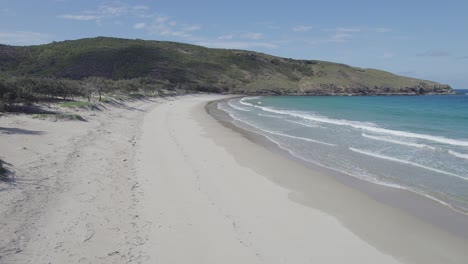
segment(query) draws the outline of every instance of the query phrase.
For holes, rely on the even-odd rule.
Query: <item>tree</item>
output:
[[[101,102],[102,98],[102,93],[104,90],[106,86],[106,82],[104,78],[100,77],[89,77],[85,79],[84,80],[83,85],[85,92],[87,98],[90,103],[93,92],[97,92],[99,96],[99,102]]]

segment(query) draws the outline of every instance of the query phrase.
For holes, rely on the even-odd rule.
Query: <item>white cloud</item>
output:
[[[146,23],[138,23],[134,25],[134,28],[137,29],[142,29],[146,27]]]
[[[168,22],[170,18],[166,16],[157,16],[156,18],[156,22],[159,23],[164,23]]]
[[[139,18],[146,18],[146,19],[155,17],[154,16],[154,14],[149,12],[150,8],[146,6],[141,5],[137,5],[130,8],[130,14]]]
[[[291,29],[295,32],[305,32],[310,31],[313,27],[311,26],[299,25],[294,27]]]
[[[274,44],[269,43],[265,42],[259,42],[237,41],[200,41],[202,42],[198,42],[195,44],[199,45],[212,48],[236,49],[245,49],[258,48],[262,48],[273,49],[278,47]]]
[[[236,34],[231,34],[223,35],[218,37],[219,40],[230,40],[236,38],[244,39],[257,40],[264,38],[264,36],[262,33],[248,32],[244,32],[246,33]]]
[[[428,51],[416,54],[416,56],[421,57],[445,57],[450,56],[450,53],[446,51],[440,50],[430,50]]]
[[[307,41],[307,43],[314,45],[320,44],[333,43],[345,43],[350,41],[354,36],[359,34],[380,33],[384,33],[391,32],[393,29],[380,27],[381,28],[365,27],[339,27],[335,28],[324,28],[320,30],[327,32],[332,32],[334,33],[327,38],[324,38]],[[382,58],[389,58],[395,56],[395,54],[391,55],[389,53],[382,55]]]
[[[201,27],[197,25],[190,25],[183,27],[177,27],[178,23],[167,16],[156,15],[154,20],[146,25],[145,29],[148,29],[148,32],[153,35],[168,36],[186,38],[193,36],[189,32],[195,31],[201,29]]]
[[[192,32],[200,30],[202,26],[194,24],[180,24],[171,17],[151,12],[149,6],[139,5],[130,5],[117,1],[97,6],[95,10],[85,11],[75,14],[64,14],[59,16],[59,18],[83,21],[94,21],[100,25],[103,21],[110,20],[115,24],[123,18],[134,19],[141,20],[133,25],[133,28],[137,30],[145,29],[151,35],[167,36],[185,38],[192,37]]]
[[[329,42],[335,42],[339,43],[348,42],[352,37],[352,35],[347,33],[337,33],[331,36],[326,40]]]
[[[389,28],[375,28],[374,31],[378,33],[385,33],[390,32],[393,30]]]
[[[262,33],[248,32],[246,33],[244,33],[240,35],[241,38],[248,39],[256,40],[261,39],[263,38],[263,34]]]
[[[352,35],[348,33],[336,33],[326,38],[307,41],[305,41],[309,44],[314,45],[330,43],[344,43],[348,42],[352,39]]]
[[[218,37],[218,39],[222,40],[226,40],[233,39],[234,37],[234,35],[233,34],[229,34],[227,35],[223,35]]]
[[[99,7],[99,9],[100,13],[104,15],[115,16],[119,16],[123,15],[127,13],[129,9],[127,6],[123,5],[103,5]]]
[[[137,6],[133,6],[132,9],[135,10],[144,11],[149,10],[149,7],[148,6],[140,5],[135,5]]]
[[[185,31],[197,31],[201,29],[201,26],[197,25],[190,25],[186,26],[182,29]]]
[[[356,28],[352,27],[350,28],[344,27],[343,27],[336,28],[336,31],[341,32],[360,32],[364,30],[360,28]]]
[[[100,20],[107,18],[109,19],[128,15],[136,17],[152,17],[146,13],[149,8],[147,6],[139,5],[131,6],[123,3],[115,2],[116,3],[104,4],[99,6],[94,10],[83,11],[79,13],[75,14],[68,14],[58,15],[59,18],[75,20],[86,21],[93,21],[100,22]]]
[[[175,31],[171,29],[165,29],[167,30],[160,31],[159,34],[163,36],[169,36],[180,37],[187,38],[185,37],[190,37],[191,35],[183,31]]]
[[[65,15],[60,15],[59,18],[74,20],[85,21],[97,21],[101,19],[101,17],[96,15],[87,15],[85,14],[79,15],[63,14]]]
[[[391,28],[381,27],[339,27],[335,28],[325,28],[321,30],[323,31],[332,32],[351,33],[368,32],[385,33],[390,32],[393,30]]]
[[[383,53],[382,58],[386,59],[390,59],[395,57],[396,55],[396,53],[392,52],[384,52],[384,55]]]
[[[1,9],[0,10],[0,14],[3,16],[14,16],[16,15],[14,11],[12,9],[8,8],[3,8]]]
[[[16,31],[14,32],[0,32],[0,43],[2,44],[13,45],[31,45],[42,44],[50,42],[52,40],[52,36],[51,35],[42,33],[25,31]]]

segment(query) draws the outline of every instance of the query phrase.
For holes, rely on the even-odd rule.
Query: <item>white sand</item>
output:
[[[16,185],[0,183],[0,263],[126,263],[139,257],[140,253],[134,245],[139,243],[141,229],[135,224],[136,210],[134,167],[135,141],[141,130],[140,125],[146,111],[153,108],[156,103],[139,101],[117,107],[109,106],[101,111],[79,111],[89,122],[69,121],[61,122],[33,119],[29,116],[15,115],[0,118],[0,158],[12,165],[16,179]]]
[[[286,181],[295,174],[315,174],[309,170],[248,140],[239,134],[221,125],[205,112],[204,104],[222,96],[200,95],[157,103],[141,103],[134,106],[143,111],[113,108],[96,115],[87,123],[54,123],[14,117],[0,119],[0,127],[8,126],[44,131],[42,135],[12,135],[0,134],[0,155],[16,168],[18,184],[0,192],[0,263],[349,263],[427,263],[463,263],[463,254],[452,258],[450,250],[428,241],[420,241],[424,246],[403,254],[393,239],[386,245],[370,243],[364,234],[357,235],[331,214],[297,202],[303,198],[274,182]],[[374,225],[372,213],[383,215],[392,211],[329,180],[318,180],[316,188],[321,195],[313,198],[322,206],[339,202],[350,208],[365,208],[355,214],[362,214],[366,225]],[[331,199],[325,195],[329,188],[344,194]],[[392,228],[382,228],[382,237],[391,236]],[[427,232],[445,241],[446,233]],[[394,214],[395,221],[402,217],[398,214]],[[292,186],[301,182],[289,182]]]
[[[242,138],[238,134],[223,127],[203,112],[207,97],[196,97],[177,101],[171,104],[165,104],[146,116],[143,131],[139,164],[139,178],[142,192],[148,195],[142,199],[143,213],[142,218],[149,222],[151,227],[146,240],[150,242],[144,245],[145,251],[149,253],[150,262],[165,263],[363,263],[395,263],[394,259],[381,253],[374,248],[351,233],[333,218],[319,211],[302,206],[288,199],[288,191],[274,184],[250,168],[241,166],[232,155],[205,134],[204,129],[194,117],[196,113],[204,115],[203,125],[220,127],[225,141],[233,140],[245,145],[246,154],[255,159],[253,151],[261,148]]]

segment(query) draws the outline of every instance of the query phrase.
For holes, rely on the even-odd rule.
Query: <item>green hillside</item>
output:
[[[433,82],[394,75],[392,73],[371,69],[363,69],[335,63],[311,60],[293,60],[250,51],[218,49],[211,49],[193,45],[170,42],[135,40],[100,37],[60,42],[43,45],[21,47],[0,45],[0,77],[17,76],[43,77],[80,80],[87,77],[96,76],[115,80],[141,78],[142,77],[183,89],[194,89],[226,92],[256,94],[405,94],[452,93],[450,86]]]

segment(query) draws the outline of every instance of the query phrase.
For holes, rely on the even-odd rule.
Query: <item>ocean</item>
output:
[[[262,135],[297,158],[302,160],[344,173],[350,176],[390,187],[404,189],[420,194],[463,213],[468,214],[468,90],[458,90],[456,95],[406,96],[374,96],[370,97],[358,96],[326,96],[320,97],[304,96],[248,97],[232,99],[218,104],[218,108],[231,116],[236,126]]]

